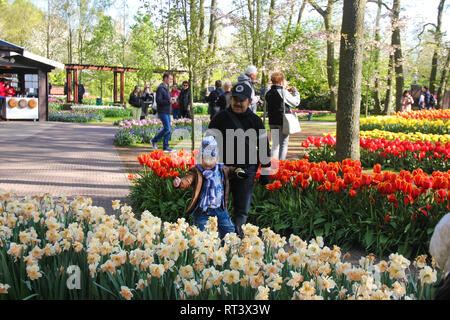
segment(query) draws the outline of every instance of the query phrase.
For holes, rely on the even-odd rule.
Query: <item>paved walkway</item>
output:
[[[50,194],[55,195],[64,194],[70,198],[78,195],[93,198],[93,206],[102,206],[109,212],[111,208],[111,201],[118,199],[124,201],[129,192],[130,183],[113,143],[116,128],[109,125],[91,125],[64,123],[42,122],[0,122],[0,188],[9,191],[14,190],[18,196]]]

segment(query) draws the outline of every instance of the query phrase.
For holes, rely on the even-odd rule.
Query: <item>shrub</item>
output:
[[[49,111],[49,121],[64,122],[86,123],[88,122],[95,121],[102,122],[104,118],[102,114],[98,112],[94,111],[85,112],[67,111]]]

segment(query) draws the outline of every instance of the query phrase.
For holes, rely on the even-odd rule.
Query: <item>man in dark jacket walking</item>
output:
[[[220,112],[213,118],[210,124],[206,135],[214,135],[219,143],[219,155],[222,163],[223,162],[228,166],[244,169],[249,179],[243,180],[232,179],[230,183],[231,191],[233,199],[234,217],[234,221],[236,228],[236,233],[241,237],[243,237],[242,225],[246,223],[254,189],[255,179],[259,165],[263,166],[259,182],[264,185],[268,184],[269,178],[268,179],[271,163],[269,141],[265,127],[261,119],[248,108],[251,103],[252,89],[245,83],[238,83],[232,90],[232,101],[231,108]]]
[[[83,98],[85,93],[85,89],[84,85],[80,83],[79,85],[78,83],[78,101],[81,105],[83,102]]]
[[[208,102],[209,103],[208,112],[210,116],[210,119],[214,119],[213,118],[218,112],[222,110],[219,104],[219,100],[221,96],[225,93],[224,89],[222,87],[222,81],[218,79],[215,83],[215,90],[211,92],[207,91],[206,94],[206,102]]]
[[[191,118],[190,111],[190,93],[189,82],[185,80],[182,84],[181,94],[179,99],[180,105],[181,114],[182,118]]]
[[[231,91],[232,87],[232,86],[231,82],[225,82],[224,87],[225,92],[224,94],[220,96],[218,104],[219,104],[221,110],[225,110],[231,107],[232,95]]]
[[[158,149],[157,143],[164,138],[163,145],[163,150],[166,152],[172,152],[173,150],[169,148],[169,143],[172,130],[171,125],[171,106],[172,100],[169,88],[170,84],[174,81],[172,75],[165,73],[163,76],[163,83],[161,83],[157,90],[156,95],[157,110],[158,116],[161,121],[163,125],[163,129],[159,133],[159,134],[152,139],[152,146],[154,150]]]

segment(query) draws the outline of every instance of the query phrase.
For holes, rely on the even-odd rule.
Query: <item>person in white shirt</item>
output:
[[[284,74],[280,72],[276,72],[271,75],[272,88],[267,93],[265,97],[267,104],[269,118],[269,122],[272,138],[272,158],[279,160],[286,160],[287,156],[289,141],[289,135],[283,134],[283,114],[291,114],[291,108],[296,108],[300,103],[300,95],[295,87],[292,87],[286,90],[286,82]],[[278,136],[274,134],[276,129],[278,132]]]

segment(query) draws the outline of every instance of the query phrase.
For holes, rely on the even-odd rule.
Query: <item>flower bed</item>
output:
[[[376,263],[373,255],[361,258],[358,266],[347,263],[338,246],[326,247],[321,236],[306,242],[294,234],[287,240],[269,229],[261,229],[249,224],[243,227],[245,237],[241,240],[234,234],[227,235],[223,246],[218,238],[216,218],[210,219],[203,233],[180,218],[174,223],[165,222],[146,211],[137,220],[129,207],[113,200],[114,216],[105,215],[105,208],[93,207],[90,199],[79,197],[70,202],[66,197],[53,198],[47,195],[27,197],[20,201],[0,190],[0,299],[120,299],[124,300],[211,299],[258,300],[273,299],[351,300],[376,299],[408,300],[433,298],[433,285],[441,279],[441,272],[428,265],[426,256],[419,256],[413,263],[399,254],[391,254],[388,261]],[[413,277],[409,270],[412,265],[419,269],[418,277]],[[79,270],[79,282],[70,280],[74,270]],[[70,290],[67,285],[68,281],[80,290]],[[288,242],[292,250],[284,250]]]
[[[372,167],[378,163],[384,167],[399,171],[404,170],[412,171],[417,168],[422,168],[425,172],[432,173],[438,170],[445,171],[450,170],[450,141],[444,144],[439,141],[435,143],[427,140],[412,142],[408,140],[401,140],[398,138],[393,141],[387,140],[384,138],[379,139],[365,138],[360,138],[361,154],[361,162],[363,167]],[[336,155],[336,139],[332,134],[325,137],[309,137],[306,141],[302,143],[303,147],[307,148],[311,145],[317,146],[317,150],[313,150],[308,153],[308,159],[313,162],[318,162],[325,161],[330,162],[335,161]]]
[[[158,119],[145,119],[143,120],[130,120],[120,121],[119,128],[114,140],[114,144],[120,146],[127,146],[139,143],[149,144],[152,138],[156,136],[162,128],[162,122]],[[191,119],[172,120],[172,141],[179,141],[184,140],[188,135],[190,138],[192,129],[191,124]],[[200,118],[195,120],[196,123],[199,127],[198,133],[196,130],[196,136],[199,140],[208,128],[209,119]]]
[[[361,131],[370,131],[375,129],[393,132],[401,132],[405,133],[414,132],[419,132],[429,134],[449,134],[450,123],[447,123],[447,119],[439,119],[435,120],[425,119],[408,119],[398,116],[381,116],[377,117],[371,117],[360,120],[361,126]]]
[[[384,139],[392,141],[398,139],[402,141],[407,140],[412,142],[423,141],[428,141],[446,143],[450,142],[450,135],[448,134],[443,135],[431,134],[424,134],[419,132],[413,133],[414,132],[404,133],[396,133],[387,131],[375,130],[370,131],[361,131],[360,134],[361,138]],[[333,135],[336,136],[335,132]]]
[[[79,105],[77,106],[73,106],[71,107],[73,111],[88,112],[95,111],[101,113],[104,117],[115,118],[131,117],[132,115],[132,110],[130,109],[126,109],[122,107],[118,106],[97,106],[83,105]]]
[[[446,120],[450,119],[450,110],[446,109],[447,110],[423,110],[419,111],[401,112],[396,113],[395,116],[407,119],[417,119],[422,120],[426,119],[433,120],[438,120],[440,119],[445,121]]]
[[[83,111],[60,111],[50,110],[49,115],[49,121],[66,122],[85,123],[89,122],[94,121],[102,122],[104,118],[103,114],[95,110],[87,111],[81,112]]]
[[[264,227],[271,227],[274,231],[287,235],[293,233],[307,239],[322,235],[327,242],[339,245],[347,249],[355,245],[360,245],[368,251],[383,254],[393,251],[398,251],[407,256],[426,252],[430,235],[438,221],[449,209],[450,189],[450,173],[435,172],[430,176],[419,169],[412,172],[402,171],[398,174],[390,172],[381,173],[381,166],[377,165],[372,173],[364,172],[360,162],[347,160],[342,163],[311,163],[307,159],[296,161],[281,161],[278,172],[270,177],[275,181],[265,188],[256,184],[248,222]],[[149,155],[143,155],[138,159],[145,169],[135,177],[131,189],[130,198],[136,211],[140,212],[148,210],[169,221],[174,221],[185,209],[191,197],[191,191],[174,190],[172,186],[172,177],[184,174],[195,162],[195,158],[183,152],[169,156],[159,152],[154,152]],[[228,210],[233,213],[231,205]]]

